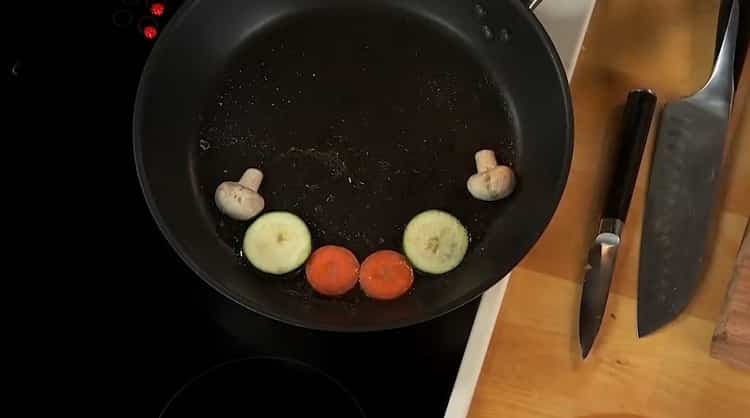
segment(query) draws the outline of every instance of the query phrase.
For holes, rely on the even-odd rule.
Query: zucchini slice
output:
[[[468,248],[469,238],[467,230],[456,217],[444,211],[432,209],[422,212],[416,216],[407,224],[403,236],[403,244],[405,255],[417,270],[430,274],[442,274],[454,269],[460,264],[464,257]]]
[[[256,219],[246,231],[243,242],[243,250],[246,257],[254,267],[266,273],[278,275],[282,275],[295,270],[304,264],[312,250],[311,234],[305,223],[297,216],[290,212],[269,212]]]

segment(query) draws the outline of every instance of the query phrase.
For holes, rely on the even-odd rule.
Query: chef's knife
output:
[[[650,334],[670,322],[680,314],[691,300],[703,271],[708,250],[711,225],[719,187],[718,180],[722,163],[734,88],[733,68],[739,9],[738,2],[733,0],[720,49],[711,77],[703,88],[693,96],[667,104],[664,109],[655,147],[647,195],[641,242],[638,293],[638,333],[640,337]]]
[[[604,209],[600,222],[599,232],[590,248],[584,278],[579,317],[579,334],[582,356],[586,358],[598,333],[608,298],[617,252],[620,242],[620,234],[628,213],[631,199],[657,100],[655,94],[649,90],[634,90],[629,93],[623,112],[622,126],[619,137],[619,150]]]

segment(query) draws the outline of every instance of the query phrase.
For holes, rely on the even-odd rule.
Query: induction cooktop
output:
[[[369,418],[401,416],[440,417],[444,414],[478,306],[478,300],[428,323],[392,331],[356,334],[342,334],[313,331],[284,324],[248,311],[218,295],[187,268],[163,239],[150,216],[134,173],[127,197],[131,202],[134,219],[129,223],[134,229],[126,232],[143,245],[132,257],[142,260],[129,268],[134,276],[144,277],[145,282],[122,284],[130,288],[139,311],[131,317],[132,336],[143,341],[138,353],[148,384],[142,386],[143,416],[157,416],[171,396],[192,377],[217,364],[233,359],[254,356],[270,356],[290,358],[316,367],[337,380],[353,395]],[[119,142],[130,144],[131,109],[141,70],[150,49],[182,1],[117,0],[112,2],[111,14],[113,38],[116,44],[116,74],[110,75],[119,81],[110,95],[117,100]],[[123,152],[123,159],[131,158],[131,153]]]

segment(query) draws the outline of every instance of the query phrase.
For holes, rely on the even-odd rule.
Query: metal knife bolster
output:
[[[614,218],[603,218],[600,222],[599,230],[589,250],[589,254],[586,267],[586,273],[584,279],[584,294],[589,293],[590,290],[594,290],[595,298],[597,302],[599,314],[603,313],[606,302],[606,295],[608,294],[617,254],[621,241],[621,233],[624,224],[620,219]]]
[[[595,240],[596,244],[604,245],[612,247],[619,247],[622,229],[624,224],[620,219],[614,218],[603,218],[600,222],[599,231]]]
[[[617,254],[621,241],[621,234],[624,224],[620,219],[614,218],[603,218],[600,222],[599,230],[595,239],[591,247],[587,266],[591,269],[586,273],[593,273],[596,275],[597,285],[602,287],[602,292],[608,293]]]

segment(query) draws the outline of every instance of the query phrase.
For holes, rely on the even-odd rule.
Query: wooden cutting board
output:
[[[711,69],[719,0],[599,0],[572,83],[576,122],[576,139],[571,175],[560,205],[545,234],[512,275],[483,368],[469,416],[473,418],[540,418],[545,417],[616,418],[745,418],[750,410],[750,375],[710,356],[713,333],[720,314],[750,211],[750,130],[734,130],[728,146],[717,231],[707,273],[691,305],[676,321],[649,337],[638,340],[636,330],[636,303],[638,262],[645,193],[655,130],[651,133],[624,233],[607,309],[597,341],[587,361],[581,361],[577,330],[582,275],[586,252],[597,228],[614,154],[621,107],[630,88],[653,88],[659,97],[659,112],[665,101],[691,94],[705,82]]]

